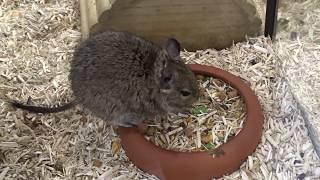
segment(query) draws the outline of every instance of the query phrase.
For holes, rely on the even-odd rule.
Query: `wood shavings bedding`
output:
[[[307,126],[309,130],[310,136],[317,151],[319,158],[320,156],[320,121],[319,117],[320,113],[320,92],[316,89],[320,89],[320,37],[320,30],[319,32],[320,24],[320,3],[316,0],[303,0],[298,3],[292,3],[284,2],[280,9],[284,12],[279,15],[280,22],[279,27],[278,40],[276,50],[278,61],[277,65],[281,71],[281,76],[285,78],[295,98],[298,102],[303,115],[306,121]]]
[[[169,115],[168,120],[154,124],[148,124],[145,134],[146,139],[147,139],[159,146],[166,149],[185,152],[210,151],[224,143],[230,138],[238,134],[242,127],[243,121],[245,118],[245,106],[241,98],[236,90],[226,83],[216,78],[201,76],[197,75],[200,91],[200,97],[192,109],[190,114]]]

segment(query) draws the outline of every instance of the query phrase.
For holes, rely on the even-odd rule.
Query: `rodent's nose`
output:
[[[191,92],[187,90],[181,90],[180,92],[182,96],[186,97],[191,95]]]

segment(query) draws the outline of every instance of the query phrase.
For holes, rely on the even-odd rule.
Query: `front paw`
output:
[[[121,122],[117,125],[123,127],[135,127],[138,125],[136,123],[132,122]]]

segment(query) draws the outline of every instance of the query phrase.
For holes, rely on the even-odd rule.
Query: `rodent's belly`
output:
[[[82,105],[82,107],[90,111],[95,116],[107,121],[109,121],[113,124],[126,124],[131,123],[136,124],[136,123],[146,119],[154,118],[156,115],[163,114],[163,112],[158,106],[155,102],[148,100],[147,93],[138,92],[137,88],[134,88],[127,86],[117,84],[117,82],[108,84],[110,85],[102,84],[102,85],[90,82],[91,83],[83,83],[79,86],[80,82],[73,82],[72,86],[74,95],[78,104]]]

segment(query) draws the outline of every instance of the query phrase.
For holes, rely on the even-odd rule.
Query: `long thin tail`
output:
[[[21,103],[17,102],[10,102],[13,107],[29,111],[29,112],[38,113],[44,113],[42,114],[49,113],[54,113],[63,111],[68,109],[74,106],[76,104],[73,102],[71,102],[61,106],[55,107],[42,107],[29,105],[25,105]]]

